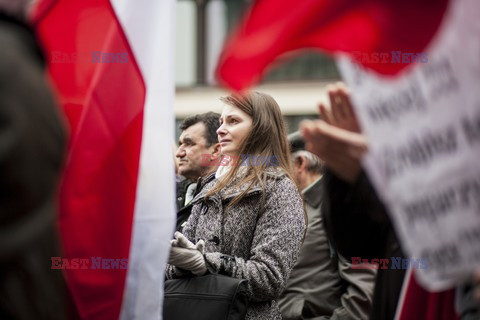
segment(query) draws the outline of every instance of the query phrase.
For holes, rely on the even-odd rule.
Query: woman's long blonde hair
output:
[[[235,94],[222,98],[221,101],[231,106],[238,108],[247,114],[252,118],[252,127],[250,133],[242,142],[239,149],[239,155],[244,155],[261,156],[265,159],[272,159],[272,157],[276,157],[278,165],[288,176],[293,181],[291,174],[291,166],[289,145],[288,143],[285,123],[278,105],[270,95],[253,91],[241,95]],[[228,206],[232,206],[239,202],[248,191],[256,184],[260,185],[264,191],[267,177],[265,170],[270,165],[268,160],[262,163],[254,166],[247,165],[248,170],[245,176],[234,182],[240,167],[237,165],[232,167],[223,179],[222,179],[207,193],[207,197],[213,195],[232,183],[236,185],[241,185],[248,184],[247,188],[230,202]]]

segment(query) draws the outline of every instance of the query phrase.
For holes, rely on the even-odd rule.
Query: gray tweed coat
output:
[[[265,208],[261,211],[261,189],[254,186],[241,201],[231,208],[226,207],[229,201],[244,190],[247,186],[227,187],[204,202],[205,195],[218,181],[213,174],[204,180],[205,184],[200,192],[193,200],[192,213],[182,233],[194,243],[201,239],[205,240],[205,258],[215,272],[238,278],[248,279],[249,304],[246,319],[267,320],[282,319],[276,300],[284,289],[289,276],[298,256],[305,230],[304,209],[302,198],[294,183],[279,169],[269,168],[265,194]],[[167,277],[171,279],[188,275],[174,266],[167,265]]]

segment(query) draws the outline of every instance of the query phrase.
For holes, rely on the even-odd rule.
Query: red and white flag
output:
[[[91,260],[86,269],[69,267],[65,270],[68,287],[79,315],[81,319],[162,319],[162,311],[164,270],[169,251],[169,240],[173,232],[175,216],[174,199],[174,164],[171,150],[174,139],[174,117],[173,113],[174,81],[173,73],[175,1],[119,0],[65,0],[39,2],[33,18],[47,57],[49,74],[70,127],[69,151],[60,192],[60,208],[59,223],[64,259],[99,259],[106,264],[94,269]],[[128,259],[128,268],[119,268],[109,259]]]

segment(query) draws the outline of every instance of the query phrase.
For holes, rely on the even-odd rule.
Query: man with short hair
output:
[[[179,231],[188,219],[190,212],[188,205],[193,198],[200,190],[202,183],[198,180],[217,170],[221,150],[216,131],[219,126],[219,120],[220,114],[212,112],[194,115],[183,120],[179,127],[182,132],[179,138],[179,146],[175,155],[179,159],[178,174],[183,176],[186,180],[180,181],[177,185],[177,209],[179,210],[177,216],[177,226],[176,230]]]
[[[293,176],[299,188],[302,192],[308,217],[308,227],[304,242],[298,259],[279,302],[280,309],[284,320],[296,319],[339,320],[368,319],[370,308],[372,303],[373,289],[376,273],[375,269],[352,269],[351,264],[344,258],[338,255],[328,240],[321,212],[323,192],[323,184],[322,177],[324,169],[322,160],[312,153],[305,150],[305,145],[299,133],[289,134],[293,164]]]

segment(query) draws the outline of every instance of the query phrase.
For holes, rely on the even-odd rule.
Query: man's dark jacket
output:
[[[366,259],[400,257],[404,258],[390,220],[384,206],[378,197],[367,177],[363,171],[355,184],[351,185],[341,180],[328,171],[324,177],[326,184],[326,193],[324,217],[328,234],[338,251],[346,258],[359,257]],[[394,319],[396,308],[406,270],[398,269],[379,269],[375,285],[372,310],[369,320],[387,320]]]
[[[176,231],[181,231],[184,225],[187,221],[191,214],[192,204],[190,203],[184,206],[185,197],[186,195],[186,191],[188,187],[192,182],[187,179],[177,183],[177,210]],[[204,177],[199,178],[197,182],[196,187],[194,191],[193,196],[197,195],[206,184],[216,177],[210,174]]]

